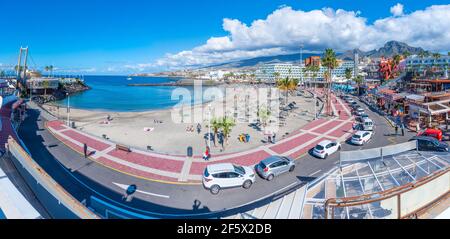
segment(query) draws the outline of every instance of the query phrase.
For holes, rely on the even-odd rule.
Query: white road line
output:
[[[310,176],[312,176],[321,172],[323,170],[319,170],[309,175]]]
[[[178,181],[182,181],[183,182],[187,181],[187,178],[189,174],[192,163],[192,158],[186,158],[186,159],[184,163],[181,171],[180,176],[178,179]]]
[[[136,192],[147,195],[158,197],[166,198],[170,198],[170,196],[158,194],[148,192],[139,190],[136,190]],[[126,185],[113,182],[113,184],[125,190],[127,190],[129,186],[130,185]]]

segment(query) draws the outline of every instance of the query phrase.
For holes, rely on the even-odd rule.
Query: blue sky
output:
[[[278,9],[284,8],[288,14],[292,13],[294,18],[297,11],[308,12],[325,8],[340,9],[357,14],[353,17],[366,19],[364,24],[370,26],[380,19],[392,18],[394,13],[390,8],[399,3],[402,5],[401,12],[394,17],[402,18],[419,10],[423,10],[432,5],[445,5],[446,1],[431,0],[423,1],[396,1],[386,0],[370,1],[334,0],[314,1],[298,0],[294,1],[262,0],[199,0],[195,1],[177,0],[152,1],[144,0],[88,0],[66,1],[50,0],[2,1],[1,8],[0,66],[4,67],[16,64],[19,46],[30,46],[31,66],[37,68],[51,64],[62,70],[69,69],[94,74],[123,74],[135,71],[156,71],[165,69],[218,62],[213,55],[222,54],[219,58],[230,60],[291,51],[290,42],[282,43],[275,43],[262,40],[261,44],[250,47],[244,41],[234,41],[240,35],[239,30],[233,31],[224,29],[224,18],[239,20],[239,24],[231,24],[230,28],[238,27],[242,25],[251,26],[253,21],[260,19],[265,20]],[[228,37],[233,41],[218,48],[210,49],[210,44],[206,44],[211,37]],[[317,50],[328,43],[306,42],[306,49]],[[213,54],[200,61],[194,61],[191,58]],[[207,50],[201,50],[202,54],[193,49],[200,46],[206,46]],[[443,45],[436,51],[446,51],[448,45]],[[414,36],[413,43],[424,42]],[[308,28],[308,24],[303,24],[299,29]],[[362,46],[359,42],[349,46]],[[349,26],[353,27],[354,23],[350,22]],[[180,55],[181,51],[189,51]]]

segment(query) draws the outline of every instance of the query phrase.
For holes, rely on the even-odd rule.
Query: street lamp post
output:
[[[317,102],[316,91],[315,93],[316,88],[315,81],[314,83],[314,89],[313,93],[314,97],[314,118],[316,121],[317,117]]]
[[[208,104],[208,122],[209,120],[208,125],[208,147],[211,148],[211,104]]]
[[[68,96],[67,105],[67,123],[70,128],[70,97],[69,93],[66,93],[67,98]]]

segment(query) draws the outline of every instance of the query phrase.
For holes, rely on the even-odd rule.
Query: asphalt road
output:
[[[237,188],[223,190],[217,195],[212,195],[200,185],[188,185],[164,184],[137,178],[117,172],[86,159],[63,144],[47,131],[44,126],[45,119],[41,116],[39,111],[30,109],[26,118],[19,131],[19,135],[30,151],[34,159],[57,181],[79,201],[88,200],[91,195],[107,200],[117,206],[127,207],[136,212],[152,212],[152,216],[159,217],[163,214],[193,214],[213,212],[236,207],[265,197],[277,191],[283,191],[287,189],[314,179],[327,172],[338,164],[338,153],[331,155],[325,160],[316,158],[308,154],[296,161],[296,168],[294,172],[280,176],[269,182],[258,177],[253,186],[248,190]],[[375,124],[375,134],[372,140],[363,146],[356,146],[345,143],[341,144],[344,151],[380,147],[386,145],[405,142],[415,134],[407,131],[405,136],[394,136],[394,130],[383,117],[367,109],[363,102],[359,102],[366,112]],[[124,199],[125,189],[117,185],[130,185],[135,184],[139,191]],[[223,217],[231,213],[223,213]]]

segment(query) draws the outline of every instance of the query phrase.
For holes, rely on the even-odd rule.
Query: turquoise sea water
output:
[[[93,110],[112,111],[120,112],[139,111],[154,110],[170,108],[181,101],[179,100],[171,100],[172,91],[178,87],[166,86],[127,86],[127,84],[144,83],[160,83],[164,82],[177,81],[177,78],[157,77],[132,77],[132,80],[127,80],[127,76],[85,76],[84,79],[86,84],[93,89],[74,95],[70,96],[70,107],[81,109]],[[191,102],[194,102],[193,87],[182,87],[191,92]],[[65,106],[67,105],[67,99],[58,102],[56,103]]]

